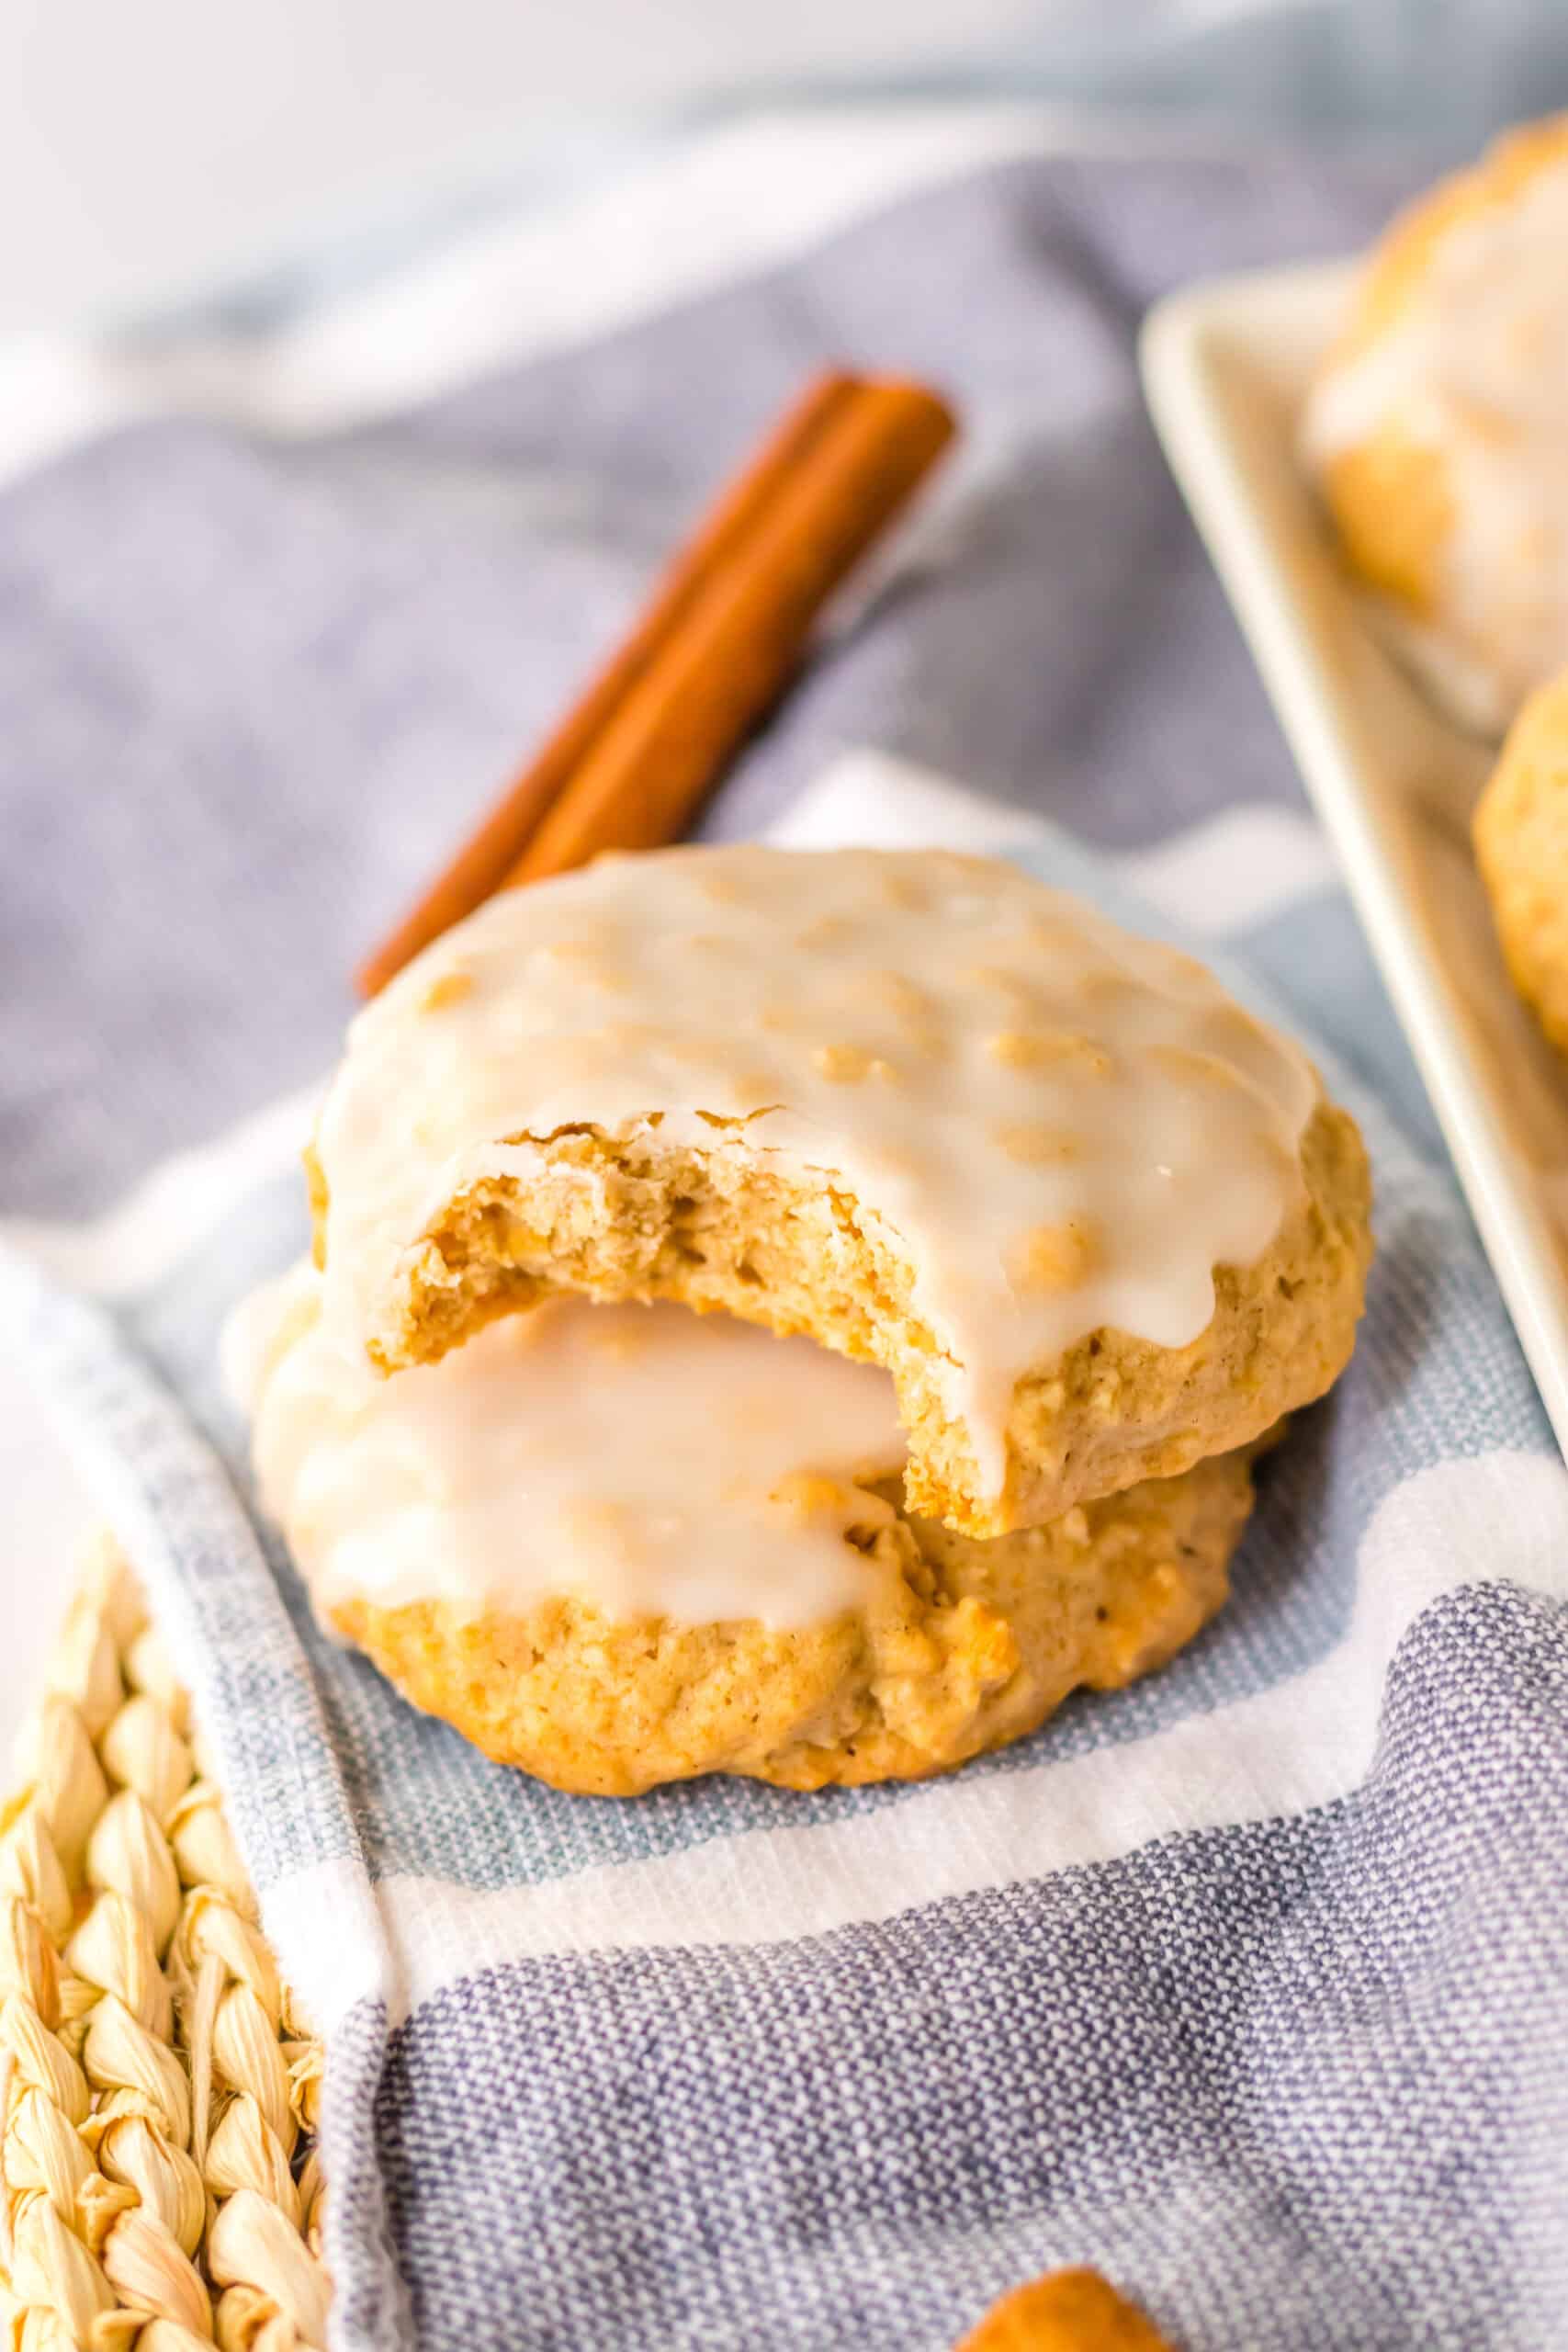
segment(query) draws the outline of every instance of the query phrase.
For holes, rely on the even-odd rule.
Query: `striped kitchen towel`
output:
[[[461,382],[393,382],[374,413],[330,318],[249,372],[247,413],[124,415],[0,492],[0,705],[6,749],[8,1036],[0,1080],[9,1233],[0,1295],[9,1337],[146,1580],[202,1715],[280,1961],[328,2041],[322,2125],[337,2343],[358,2351],[942,2351],[1007,2285],[1058,2262],[1094,2261],[1195,2352],[1421,2346],[1543,2352],[1564,2340],[1568,2119],[1568,1482],[1351,916],[1138,412],[1130,340],[1144,302],[1193,270],[1348,242],[1381,214],[1388,185],[1250,160],[953,152],[922,180],[824,134],[766,217],[686,165],[690,240],[731,238],[730,263],[525,352],[468,354]],[[844,350],[951,381],[971,421],[969,455],[904,561],[741,764],[714,823],[798,842],[943,840],[988,846],[1193,947],[1307,1038],[1365,1125],[1378,1183],[1379,1258],[1354,1365],[1268,1463],[1227,1610],[1147,1685],[1070,1702],[1037,1736],[936,1784],[802,1796],[713,1781],[622,1804],[562,1796],[489,1764],[316,1632],[292,1569],[251,1510],[243,1432],[217,1382],[216,1332],[228,1304],[299,1249],[305,1213],[294,1151],[342,1010],[340,971],[480,801],[625,608],[649,552],[806,364]],[[381,348],[425,365],[431,286],[380,316]],[[554,268],[589,303],[593,254],[557,226]]]

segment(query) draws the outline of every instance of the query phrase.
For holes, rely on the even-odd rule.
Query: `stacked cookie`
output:
[[[619,858],[492,901],[414,963],[354,1024],[311,1156],[318,1259],[250,1318],[258,1478],[323,1611],[411,1696],[497,1756],[569,1788],[619,1793],[717,1769],[803,1787],[931,1773],[1031,1730],[1077,1684],[1111,1688],[1163,1661],[1217,1608],[1251,1498],[1250,1457],[1283,1416],[1325,1391],[1349,1355],[1370,1252],[1367,1169],[1357,1133],[1297,1048],[1248,1016],[1191,960],[1129,934],[1007,865],[942,854],[796,854],[744,847]]]

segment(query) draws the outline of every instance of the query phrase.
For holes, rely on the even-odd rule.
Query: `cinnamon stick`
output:
[[[730,558],[700,586],[688,612],[593,741],[568,786],[546,813],[508,879],[518,884],[575,867],[606,849],[649,848],[678,838],[734,750],[793,673],[821,606],[930,470],[955,430],[951,413],[934,394],[915,383],[856,382],[815,434]]]
[[[791,672],[819,605],[910,492],[953,434],[953,419],[941,402],[917,386],[876,383],[833,372],[809,385],[666,570],[642,618],[497,806],[426,894],[356,976],[361,992],[372,995],[424,945],[504,885],[575,865],[603,847],[647,845],[675,837],[735,745]]]

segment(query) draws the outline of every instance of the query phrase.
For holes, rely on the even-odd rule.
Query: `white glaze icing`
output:
[[[1303,419],[1303,449],[1309,470],[1320,477],[1334,458],[1367,445],[1386,426],[1440,455],[1454,519],[1441,559],[1440,595],[1427,627],[1402,629],[1394,642],[1414,656],[1422,675],[1465,725],[1500,732],[1529,691],[1568,664],[1568,162],[1540,169],[1506,203],[1493,202],[1443,230],[1392,326],[1348,359],[1328,366],[1310,395]]]
[[[873,1578],[890,1574],[845,1538],[889,1523],[893,1507],[856,1481],[897,1473],[905,1453],[886,1374],[723,1317],[701,1317],[676,1305],[600,1306],[568,1298],[493,1323],[439,1362],[379,1380],[358,1351],[335,1345],[319,1313],[319,1278],[305,1267],[238,1309],[224,1340],[225,1372],[254,1415],[253,1454],[262,1506],[281,1527],[320,1611],[357,1597],[381,1607],[439,1600],[473,1617],[491,1609],[516,1614],[559,1595],[596,1603],[614,1618],[653,1616],[694,1623],[754,1619],[777,1626],[808,1625],[867,1600]]]
[[[743,1121],[745,1147],[816,1186],[830,1178],[895,1229],[915,1271],[914,1300],[946,1354],[947,1409],[966,1423],[986,1480],[1000,1487],[1004,1413],[1018,1376],[1101,1326],[1174,1348],[1194,1340],[1214,1312],[1213,1267],[1256,1261],[1302,1189],[1297,1147],[1319,1091],[1306,1057],[1239,1009],[1207,971],[1000,863],[933,853],[789,853],[741,846],[622,857],[496,899],[432,947],[357,1018],[317,1129],[327,1189],[326,1312],[344,1344],[364,1341],[408,1251],[446,1204],[482,1178],[536,1173],[543,1138],[574,1124],[713,1149]]]

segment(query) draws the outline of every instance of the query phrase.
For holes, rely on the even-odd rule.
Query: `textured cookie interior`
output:
[[[897,1233],[830,1176],[782,1170],[718,1125],[710,1148],[663,1146],[654,1125],[621,1139],[588,1128],[509,1141],[510,1171],[475,1183],[447,1201],[391,1272],[367,1342],[383,1371],[437,1357],[491,1317],[565,1288],[604,1300],[672,1298],[702,1311],[724,1311],[884,1364],[894,1376],[910,1451],[906,1490],[910,1508],[977,1539],[1003,1535],[1146,1478],[1174,1476],[1205,1455],[1245,1443],[1330,1385],[1350,1352],[1370,1251],[1368,1169],[1353,1121],[1325,1102],[1303,1137],[1301,1195],[1270,1249],[1251,1267],[1217,1269],[1215,1316],[1191,1345],[1173,1351],[1111,1329],[1090,1333],[1051,1363],[1029,1368],[1005,1408],[1005,1474],[998,1491],[982,1474],[974,1435],[945,1404],[942,1351],[914,1304],[915,1273]]]

